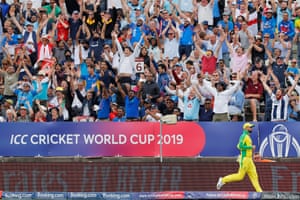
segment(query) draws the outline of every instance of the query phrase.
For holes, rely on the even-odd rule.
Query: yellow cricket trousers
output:
[[[244,177],[247,172],[247,174],[248,176],[254,188],[255,188],[256,192],[262,192],[262,190],[258,180],[258,176],[257,174],[255,165],[252,159],[252,158],[245,157],[240,164],[239,170],[238,173],[228,175],[222,178],[222,182],[225,184],[231,182],[241,181]]]

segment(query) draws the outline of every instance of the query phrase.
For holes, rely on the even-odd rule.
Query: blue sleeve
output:
[[[290,21],[289,26],[290,31],[289,31],[288,35],[290,39],[294,39],[293,38],[295,34],[295,32],[294,23]]]
[[[240,94],[238,94],[238,99],[237,97],[236,104],[240,107],[238,108],[243,109],[244,99],[244,95]]]
[[[85,80],[87,79],[87,76],[86,75],[82,75],[81,74],[80,79]]]
[[[5,47],[5,46],[7,39],[5,36],[1,42],[1,47]]]

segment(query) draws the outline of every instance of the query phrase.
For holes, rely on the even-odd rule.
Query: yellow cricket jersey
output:
[[[241,154],[241,160],[242,162],[243,158],[248,157],[248,158],[252,158],[253,151],[252,150],[252,141],[248,131],[244,130],[243,133],[240,138],[237,147],[240,150]]]

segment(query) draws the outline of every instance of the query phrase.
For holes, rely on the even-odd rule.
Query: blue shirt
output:
[[[125,98],[125,106],[126,114],[126,118],[139,118],[139,108],[140,100],[136,97],[132,97],[134,98],[130,99],[129,98],[127,95]]]
[[[144,34],[148,35],[150,31],[150,28],[146,25],[143,24],[142,26],[138,26],[134,23],[132,23],[131,22],[130,27],[132,31],[132,36],[130,41],[132,46],[133,45],[135,45],[133,44],[139,42],[140,39],[143,33],[146,33]],[[142,43],[143,45],[143,40]]]
[[[264,16],[262,16],[262,28],[263,34],[264,36],[267,32],[269,34],[271,39],[274,39],[275,35],[276,23],[276,21],[274,17],[270,18],[268,18]]]
[[[240,89],[236,91],[232,96],[230,102],[229,100],[229,105],[232,105],[238,108],[242,111],[243,110],[245,98],[244,99],[244,94]]]
[[[186,26],[188,27],[184,27],[183,23],[182,25],[181,23],[179,27],[182,32],[180,40],[180,45],[192,45],[193,43],[193,28],[195,28],[191,25]]]
[[[212,121],[213,117],[213,110],[211,109],[207,110],[203,107],[200,107],[199,116],[199,121]]]
[[[219,3],[218,5],[219,1],[214,1],[213,8],[213,14],[214,18],[216,18],[220,17]]]
[[[16,108],[19,108],[22,103],[28,110],[27,102],[27,100],[30,104],[32,108],[33,100],[34,96],[36,95],[36,91],[35,90],[31,90],[28,92],[24,92],[20,89],[17,89],[13,92],[17,95],[17,99]]]
[[[296,67],[288,67],[287,70],[288,73],[291,73],[295,75],[299,74],[299,69]]]
[[[126,117],[124,116],[120,118],[118,117],[113,118],[112,122],[126,122]]]
[[[200,104],[200,100],[197,98],[189,99],[188,97],[184,96],[183,101],[184,99],[184,112],[183,110],[184,116],[184,120],[199,120],[199,114]]]
[[[1,44],[3,48],[5,46],[6,42],[10,45],[14,45],[18,44],[18,35],[16,34],[12,34],[11,39],[12,40],[8,40],[7,37],[4,37]]]
[[[84,62],[80,64],[80,72],[81,76],[88,76],[87,64]]]
[[[294,23],[292,21],[288,20],[289,21],[283,21],[279,22],[278,27],[278,32],[282,32],[287,34],[289,38],[289,40],[292,40],[295,34],[295,32]]]
[[[41,91],[33,98],[35,99],[44,100],[48,100],[48,96],[47,91],[48,93],[48,87],[49,81],[43,81],[41,84]],[[32,82],[34,87],[36,91],[38,90],[37,86],[37,82],[35,80]]]
[[[99,81],[99,76],[96,74],[95,73],[92,77],[91,75],[83,76],[83,75],[80,77],[81,79],[86,81],[86,90],[87,90],[91,89],[93,84],[97,83],[98,79]],[[95,87],[95,91],[97,91],[97,87]]]
[[[100,119],[108,119],[109,117],[110,109],[110,105],[111,99],[109,98],[106,99],[102,98],[99,104],[99,109],[97,114],[97,118]]]
[[[232,21],[229,20],[226,24],[224,21],[225,20],[221,20],[218,22],[218,26],[222,25],[221,26],[224,30],[227,26],[228,32],[229,32],[233,30],[234,29],[234,25]]]
[[[158,78],[157,82],[161,92],[165,92],[165,86],[167,86],[169,84],[170,80],[170,79],[169,75],[165,72],[164,73],[160,73],[158,76]]]

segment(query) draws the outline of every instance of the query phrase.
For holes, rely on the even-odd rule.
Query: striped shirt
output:
[[[275,95],[273,92],[271,96],[272,102],[271,120],[272,121],[286,121],[287,119],[287,113],[289,101],[289,97],[286,95],[284,95],[281,99],[277,100]]]

